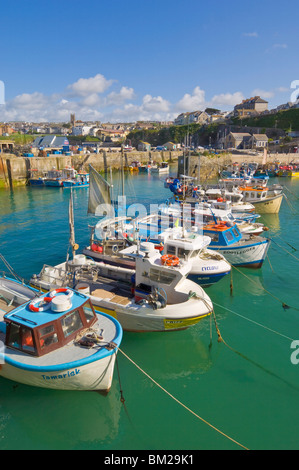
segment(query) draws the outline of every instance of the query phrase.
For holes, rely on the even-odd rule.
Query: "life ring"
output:
[[[71,290],[67,288],[59,288],[52,291],[48,294],[48,297],[45,297],[44,300],[49,299],[50,299],[51,302],[52,300],[57,294],[62,293],[63,293],[67,295],[69,299],[73,296],[74,292]]]
[[[161,257],[161,261],[163,265],[170,266],[178,266],[180,261],[178,257],[174,255],[164,255]]]
[[[42,299],[38,298],[31,301],[29,305],[29,309],[33,312],[40,312],[48,310],[50,307],[50,303],[52,300],[53,299],[49,297],[45,297]],[[43,301],[44,305],[42,306],[37,306],[37,305],[42,303]]]

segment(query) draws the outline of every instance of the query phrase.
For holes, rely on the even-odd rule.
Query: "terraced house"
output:
[[[268,102],[264,100],[259,96],[257,96],[244,100],[239,104],[234,107],[234,115],[240,118],[248,117],[262,113],[268,110]]]

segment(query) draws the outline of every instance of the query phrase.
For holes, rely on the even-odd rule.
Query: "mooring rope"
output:
[[[291,308],[295,310],[299,311],[299,308],[294,307],[287,304],[279,298],[269,291],[263,286],[252,279],[244,273],[241,271],[235,266],[231,265],[232,266],[230,267],[235,269],[250,281],[255,284],[259,286],[258,287],[264,290],[267,294],[271,296],[276,300],[281,303],[284,310],[291,309]],[[233,290],[232,286],[232,282],[230,287],[231,293],[231,295]]]
[[[213,301],[213,303],[214,305],[227,311],[234,314],[235,315],[252,323],[268,331],[284,338],[291,341],[294,341],[294,338],[289,337],[283,334],[264,325],[251,319],[244,316],[224,306]]]
[[[275,244],[280,248],[290,255],[290,256],[294,257],[298,262],[299,260],[299,258],[294,255],[294,254],[290,252],[286,249],[280,245],[272,238],[271,241]],[[297,251],[293,246],[292,248],[296,251]],[[291,246],[290,244],[289,246]]]
[[[273,377],[279,380],[293,389],[297,391],[299,391],[298,387],[295,386],[279,376],[273,372],[267,369],[263,366],[249,358],[242,353],[237,350],[226,343],[221,334],[218,326],[214,310],[213,312],[215,327],[217,332],[218,338],[218,343],[222,343],[239,356],[241,357],[252,364]]]
[[[119,350],[132,364],[150,380],[165,393],[176,402],[181,406],[188,411],[197,418],[214,430],[237,445],[245,450],[249,450],[249,449],[234,439],[229,436],[219,429],[207,421],[192,410],[175,397],[163,387],[156,381],[137,364],[123,351],[119,348]]]

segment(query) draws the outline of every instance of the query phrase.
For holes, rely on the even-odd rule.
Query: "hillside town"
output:
[[[50,154],[64,153],[70,155],[73,151],[84,152],[89,151],[97,153],[103,150],[118,150],[123,149],[129,151],[134,148],[139,151],[170,150],[180,150],[187,147],[197,150],[244,150],[253,149],[262,150],[271,146],[277,151],[280,144],[293,144],[292,152],[296,152],[298,148],[299,128],[293,130],[292,126],[287,129],[279,128],[276,121],[273,127],[253,127],[247,124],[250,119],[274,116],[290,110],[299,110],[299,100],[281,105],[276,108],[269,110],[267,101],[259,96],[255,96],[238,103],[231,112],[208,108],[204,111],[199,110],[181,113],[172,121],[140,121],[129,123],[124,122],[112,123],[85,121],[76,118],[75,114],[71,114],[69,122],[60,123],[48,122],[14,122],[0,123],[0,153],[15,153],[20,156],[20,149],[26,150],[25,156],[46,156]],[[180,141],[159,142],[156,146],[149,142],[139,139],[136,145],[132,145],[131,139],[132,133],[139,132],[144,133],[174,126],[186,126],[186,137]],[[194,125],[201,130],[201,139],[193,139],[191,129]],[[216,131],[213,136],[210,131],[212,127]],[[23,138],[15,139],[16,136],[23,136]]]

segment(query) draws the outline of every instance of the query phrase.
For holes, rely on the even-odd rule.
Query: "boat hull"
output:
[[[63,183],[63,187],[66,188],[74,188],[72,189],[78,188],[89,187],[89,182],[72,182],[64,181]]]
[[[266,200],[256,202],[253,202],[257,212],[260,214],[264,214],[271,213],[271,214],[278,213],[280,210],[281,205],[283,197],[283,194],[279,194],[279,195],[271,197]]]
[[[230,269],[229,271],[218,273],[201,274],[199,273],[191,273],[188,275],[188,279],[194,282],[195,282],[201,286],[207,287],[213,285],[217,283],[230,273]]]
[[[91,292],[90,299],[96,312],[102,312],[116,319],[120,324],[124,331],[137,332],[164,332],[182,330],[195,325],[200,321],[211,314],[213,310],[213,304],[209,297],[201,287],[188,279],[180,287],[179,297],[183,293],[185,298],[184,302],[173,304],[168,304],[165,308],[152,309],[148,304],[139,305],[135,303],[125,305],[114,303],[108,297],[104,298],[98,297]],[[32,279],[30,284],[34,287],[46,291],[57,288],[54,284],[50,284],[36,279]],[[188,295],[192,292],[192,296]]]
[[[236,266],[249,268],[253,269],[257,269],[261,268],[264,261],[266,257],[270,244],[270,240],[264,238],[264,241],[255,243],[254,241],[251,243],[241,245],[239,244],[232,246],[214,247],[210,246],[210,248],[222,254],[231,265]]]
[[[49,180],[47,181],[48,180],[44,181],[44,185],[48,187],[62,187],[62,182],[60,181],[51,181]]]
[[[29,182],[30,185],[33,186],[43,186],[44,184],[44,183],[43,179],[30,179]]]
[[[102,359],[82,366],[74,367],[66,367],[61,369],[36,367],[28,370],[18,367],[12,364],[6,363],[0,365],[0,376],[13,381],[24,384],[38,387],[58,390],[89,391],[101,391],[106,394],[111,386],[116,355],[116,351],[113,354]]]

